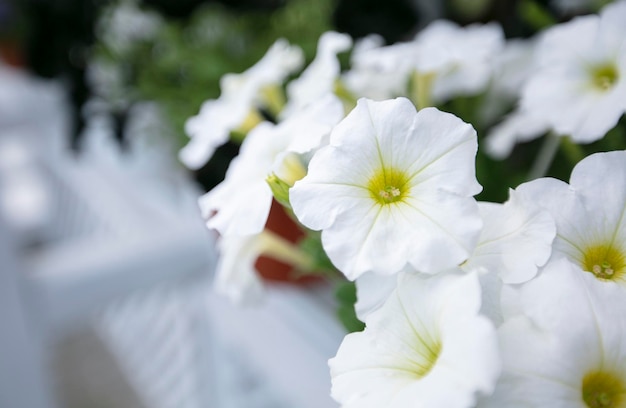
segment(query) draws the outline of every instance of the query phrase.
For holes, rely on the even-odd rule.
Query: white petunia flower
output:
[[[436,101],[442,101],[458,95],[474,94],[485,89],[491,77],[494,59],[504,46],[504,36],[501,28],[498,24],[477,25],[477,24],[461,27],[450,21],[439,20],[430,24],[415,37],[416,44],[415,69],[421,74],[429,74],[434,75],[434,81],[432,85],[432,98]]]
[[[409,264],[422,272],[433,273],[463,263],[473,249],[482,225],[473,195],[482,190],[475,178],[474,162],[477,146],[476,134],[473,128],[456,117],[432,108],[417,112],[409,99],[400,98],[381,102],[361,99],[354,110],[332,130],[329,145],[318,150],[310,162],[308,174],[290,190],[291,204],[298,219],[309,228],[322,231],[322,244],[331,261],[352,281],[368,270],[380,274],[394,274]]]
[[[573,408],[625,407],[626,402],[626,349],[624,341],[626,337],[626,300],[621,289],[614,284],[596,286],[592,275],[577,273],[577,267],[566,260],[562,259],[547,265],[538,278],[527,283],[521,289],[522,315],[511,318],[500,327],[499,332],[503,363],[503,373],[493,395],[479,404],[480,408],[506,408],[539,407]]]
[[[511,189],[509,200],[503,204],[479,202],[479,208],[484,222],[484,226],[476,248],[468,260],[460,266],[465,272],[474,271],[479,273],[483,296],[481,312],[487,316],[497,325],[503,322],[501,301],[503,294],[503,287],[508,284],[517,284],[529,281],[536,276],[539,267],[543,266],[549,259],[556,230],[555,223],[549,212],[536,206],[515,191]]]
[[[337,56],[338,53],[346,51],[352,46],[352,40],[349,35],[330,31],[323,34],[320,38],[318,44],[316,57],[302,73],[299,78],[295,79],[287,85],[287,90],[288,102],[284,110],[281,114],[282,119],[288,117],[327,94],[333,93],[336,81],[340,73],[340,66]]]
[[[299,69],[303,62],[303,54],[299,47],[290,45],[285,39],[279,39],[270,48],[263,58],[250,68],[241,74],[226,74],[220,80],[221,94],[218,99],[204,102],[198,114],[187,121],[184,129],[191,139],[187,145],[180,151],[179,156],[181,160],[188,168],[195,169],[202,167],[212,156],[216,148],[223,144],[229,139],[230,132],[241,127],[245,128],[255,124],[261,119],[255,109],[267,102],[263,100],[263,92],[273,86],[280,86],[287,76]],[[249,126],[245,126],[247,121],[253,122]]]
[[[509,200],[503,204],[478,202],[480,212],[484,225],[477,244],[472,254],[459,268],[466,272],[477,272],[483,289],[483,305],[482,312],[498,324],[502,321],[500,303],[502,284],[514,284],[526,282],[535,276],[539,268],[547,262],[551,253],[551,246],[556,233],[555,223],[549,212],[538,207],[512,189]],[[367,315],[381,306],[395,288],[396,280],[393,276],[383,276],[367,273],[356,279],[357,297],[355,308],[358,317],[362,320],[366,319]]]
[[[570,136],[575,142],[588,143],[600,139],[615,125],[626,109],[626,43],[622,40],[626,34],[626,26],[622,23],[626,18],[626,3],[620,2],[605,8],[600,16],[592,15],[575,18],[569,22],[555,26],[544,33],[537,47],[537,67],[522,92],[521,108],[540,121],[548,124],[557,134]]]
[[[569,185],[561,181],[549,178],[537,179],[519,186],[517,190],[549,211],[556,220],[557,234],[553,247],[553,258],[565,257],[580,268],[596,277],[599,282],[615,282],[626,287],[626,200],[626,150],[591,155],[578,163],[572,172]]]
[[[329,360],[332,380],[332,396],[346,408],[408,408],[431,407],[468,408],[474,406],[477,395],[492,392],[500,371],[500,361],[496,332],[490,321],[479,314],[481,296],[479,283],[475,274],[459,275],[450,272],[428,277],[411,274],[399,274],[397,289],[380,309],[368,316],[365,331],[346,335],[334,359]]]
[[[272,200],[272,192],[265,179],[273,172],[279,172],[289,165],[283,160],[292,160],[292,156],[283,154],[284,152],[306,153],[318,147],[329,133],[331,129],[343,116],[343,106],[337,98],[329,95],[307,109],[276,125],[266,122],[260,124],[250,132],[242,144],[239,155],[233,159],[226,174],[225,180],[201,198],[199,203],[204,215],[208,218],[207,227],[216,229],[223,235],[245,235],[258,233],[262,231],[268,216]]]
[[[397,275],[379,275],[371,272],[367,272],[358,277],[355,281],[357,295],[357,299],[354,305],[355,312],[358,319],[365,321],[369,314],[380,308],[394,291],[397,284]],[[399,273],[413,273],[409,271],[402,271]]]
[[[484,202],[479,202],[479,208],[484,224],[478,243],[470,258],[461,267],[464,271],[479,270],[483,269],[497,274],[503,283],[512,284],[522,283],[531,279],[537,274],[537,270],[547,262],[551,254],[552,244],[556,233],[556,229],[554,220],[549,212],[537,206],[525,197],[514,190],[510,190],[509,200],[503,204]]]

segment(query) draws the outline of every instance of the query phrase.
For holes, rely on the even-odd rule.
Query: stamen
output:
[[[387,205],[402,201],[410,191],[407,187],[408,179],[407,175],[402,171],[392,168],[382,168],[370,178],[367,186],[372,198],[374,198],[380,205]]]
[[[600,278],[605,279],[612,277],[614,273],[614,271],[611,266],[612,265],[605,261],[598,265],[593,265],[592,270],[593,274],[597,276],[596,277]]]
[[[598,371],[589,373],[583,378],[582,389],[582,395],[585,405],[589,408],[624,407],[624,383],[621,377],[611,372]]]
[[[606,91],[612,88],[619,79],[619,72],[613,64],[607,64],[594,67],[591,71],[592,83],[594,87],[601,91]]]
[[[398,188],[391,186],[386,186],[384,189],[379,192],[379,195],[385,200],[392,200],[397,197],[400,196],[401,192]]]
[[[596,278],[604,280],[610,280],[623,279],[626,272],[626,255],[623,249],[610,244],[602,244],[598,245],[592,245],[585,249],[581,263],[583,270],[593,273]]]

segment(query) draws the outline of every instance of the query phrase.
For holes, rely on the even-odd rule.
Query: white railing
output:
[[[93,144],[82,156],[63,150],[58,139],[65,131],[54,125],[46,131],[45,123],[62,122],[58,97],[40,98],[50,109],[36,107],[37,117],[0,119],[0,408],[58,408],[50,362],[55,343],[76,328],[92,325],[118,362],[128,382],[146,408],[321,408],[338,406],[329,398],[330,380],[326,361],[333,356],[344,333],[334,317],[330,287],[323,284],[306,287],[269,284],[266,304],[253,309],[240,309],[212,292],[211,274],[215,260],[213,238],[199,216],[196,200],[198,193],[175,163],[155,164],[152,157],[144,156],[137,161],[107,147],[107,143]],[[30,92],[27,105],[36,103],[35,93]]]

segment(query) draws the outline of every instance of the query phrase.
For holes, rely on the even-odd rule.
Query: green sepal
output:
[[[273,173],[266,178],[266,181],[270,188],[276,201],[288,209],[292,209],[289,200],[289,190],[291,186],[289,184],[278,177]]]

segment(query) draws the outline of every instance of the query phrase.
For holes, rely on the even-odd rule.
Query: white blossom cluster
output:
[[[328,32],[320,39],[317,57],[293,82],[283,83],[296,68],[296,48],[281,41],[267,53],[284,52],[289,58],[264,59],[236,79],[241,99],[231,111],[231,95],[207,103],[189,123],[191,142],[181,153],[181,159],[193,167],[201,167],[213,148],[226,140],[224,135],[242,125],[248,112],[260,109],[268,85],[287,88],[287,98],[275,114],[275,122],[263,121],[251,127],[223,182],[200,200],[209,227],[219,232],[221,257],[217,275],[217,288],[239,302],[255,300],[263,287],[253,265],[258,255],[267,254],[304,270],[315,267],[314,256],[264,228],[274,198],[308,230],[317,231],[324,253],[345,279],[356,282],[358,298],[355,308],[366,329],[347,335],[330,364],[333,398],[346,408],[381,407],[626,407],[626,150],[590,154],[574,167],[569,183],[542,176],[513,188],[506,203],[479,202],[474,198],[482,189],[476,178],[477,135],[473,126],[432,106],[463,95],[487,92],[485,101],[518,100],[517,108],[487,139],[491,152],[505,157],[516,142],[552,132],[582,144],[599,139],[615,126],[626,108],[626,1],[609,4],[597,15],[582,16],[548,29],[537,38],[525,43],[506,41],[499,27],[492,24],[461,27],[447,21],[435,21],[409,42],[384,46],[373,36],[354,45],[350,70],[341,72],[336,55],[352,47],[349,36]]]

